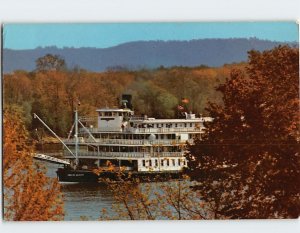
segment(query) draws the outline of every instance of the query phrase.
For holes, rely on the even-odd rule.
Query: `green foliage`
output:
[[[249,52],[249,64],[245,73],[239,70],[233,70],[230,79],[226,80],[225,84],[219,86],[218,90],[222,93],[224,106],[212,102],[208,108],[208,112],[215,120],[207,126],[207,133],[202,141],[197,141],[195,146],[190,146],[190,152],[188,156],[190,168],[188,172],[192,178],[199,182],[196,188],[202,195],[202,199],[214,206],[215,218],[297,218],[300,213],[300,182],[299,133],[299,50],[285,46],[262,52],[253,51]]]
[[[175,116],[174,108],[178,102],[177,98],[166,90],[156,85],[150,81],[138,81],[133,87],[133,105],[136,106],[136,113],[142,114],[146,114],[149,116],[159,118],[171,118]]]

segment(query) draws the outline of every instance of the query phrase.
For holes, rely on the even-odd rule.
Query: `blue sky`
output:
[[[128,23],[70,24],[63,23],[59,24],[4,24],[4,48],[17,49],[32,49],[38,47],[52,46],[63,47],[90,47],[105,48],[131,41],[164,40],[186,40],[210,38],[246,38],[255,37],[272,41],[291,42],[298,42],[298,25],[294,22],[259,22],[221,23],[216,22],[214,23]]]

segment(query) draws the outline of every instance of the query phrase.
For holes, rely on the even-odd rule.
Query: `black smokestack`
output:
[[[132,109],[132,95],[128,94],[124,94],[122,95],[121,106],[122,108],[126,107],[127,108]]]

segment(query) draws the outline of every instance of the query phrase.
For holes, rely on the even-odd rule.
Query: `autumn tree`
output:
[[[13,73],[15,74],[9,74],[5,76],[4,77],[4,83],[3,81],[4,87],[4,97],[6,101],[7,104],[20,104],[20,105],[31,100],[32,91],[30,88],[31,81],[29,76],[27,72],[23,71],[17,71]]]
[[[4,117],[3,121],[4,125],[3,144],[3,164],[4,218],[5,220],[22,221],[35,221],[58,220],[63,220],[63,206],[61,196],[59,182],[55,179],[46,177],[44,168],[34,162],[32,155],[34,153],[32,144],[29,141],[28,134],[24,126],[22,119],[22,115],[17,107],[7,106],[4,112]]]
[[[31,114],[35,113],[41,116],[54,131],[60,135],[66,136],[66,133],[70,128],[72,124],[71,122],[72,117],[68,111],[67,93],[64,87],[67,80],[68,73],[64,72],[52,71],[45,72],[39,72],[35,74],[33,85],[34,91],[34,100],[32,104],[32,109]],[[40,125],[37,120],[33,120],[32,122],[34,126]]]
[[[181,180],[170,180],[162,182],[160,178],[144,179],[142,180],[138,178],[129,177],[120,179],[118,182],[107,180],[104,181],[111,192],[114,199],[111,209],[102,208],[101,213],[100,220],[163,220],[172,220],[205,219],[210,219],[211,211],[210,207],[205,205],[204,204],[197,192],[193,192],[191,189],[192,182],[189,181],[188,176]]]
[[[66,65],[65,60],[58,55],[48,54],[44,55],[46,56],[41,57],[36,60],[36,70],[39,71],[60,71],[65,69],[66,67]]]
[[[170,69],[159,69],[154,72],[152,76],[151,81],[157,86],[166,90],[170,94],[177,98],[179,103],[182,98],[186,98],[190,100],[188,105],[186,106],[188,111],[192,111],[195,113],[205,113],[205,108],[207,100],[214,101],[220,103],[221,95],[217,93],[214,87],[224,82],[226,77],[230,75],[230,70],[231,66],[227,67],[222,67],[217,68],[199,67],[195,67],[191,68],[183,67],[174,67]]]
[[[230,78],[226,80],[225,84],[219,86],[217,90],[223,94],[223,105],[210,103],[207,110],[213,118],[213,122],[207,125],[207,132],[202,141],[197,140],[195,145],[189,146],[188,163],[189,169],[188,174],[199,183],[194,188],[201,193],[202,199],[213,206],[214,212],[214,218],[298,218],[300,211],[300,186],[299,129],[299,50],[285,46],[280,46],[271,50],[262,52],[254,51],[249,51],[249,63],[245,73],[239,70],[233,70]]]

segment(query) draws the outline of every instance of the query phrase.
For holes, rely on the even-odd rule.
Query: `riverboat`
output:
[[[179,177],[183,169],[187,167],[187,161],[185,157],[187,143],[193,144],[195,138],[200,138],[204,131],[204,122],[209,122],[213,120],[209,117],[197,116],[192,113],[183,112],[183,118],[171,119],[157,119],[144,115],[140,116],[136,116],[132,110],[131,95],[122,95],[121,108],[101,108],[96,110],[97,117],[79,117],[76,109],[75,114],[75,122],[70,132],[76,131],[74,136],[62,141],[64,145],[64,158],[69,160],[71,165],[58,169],[57,174],[60,181],[72,182],[97,181],[101,177],[115,178],[121,172],[132,177]]]

